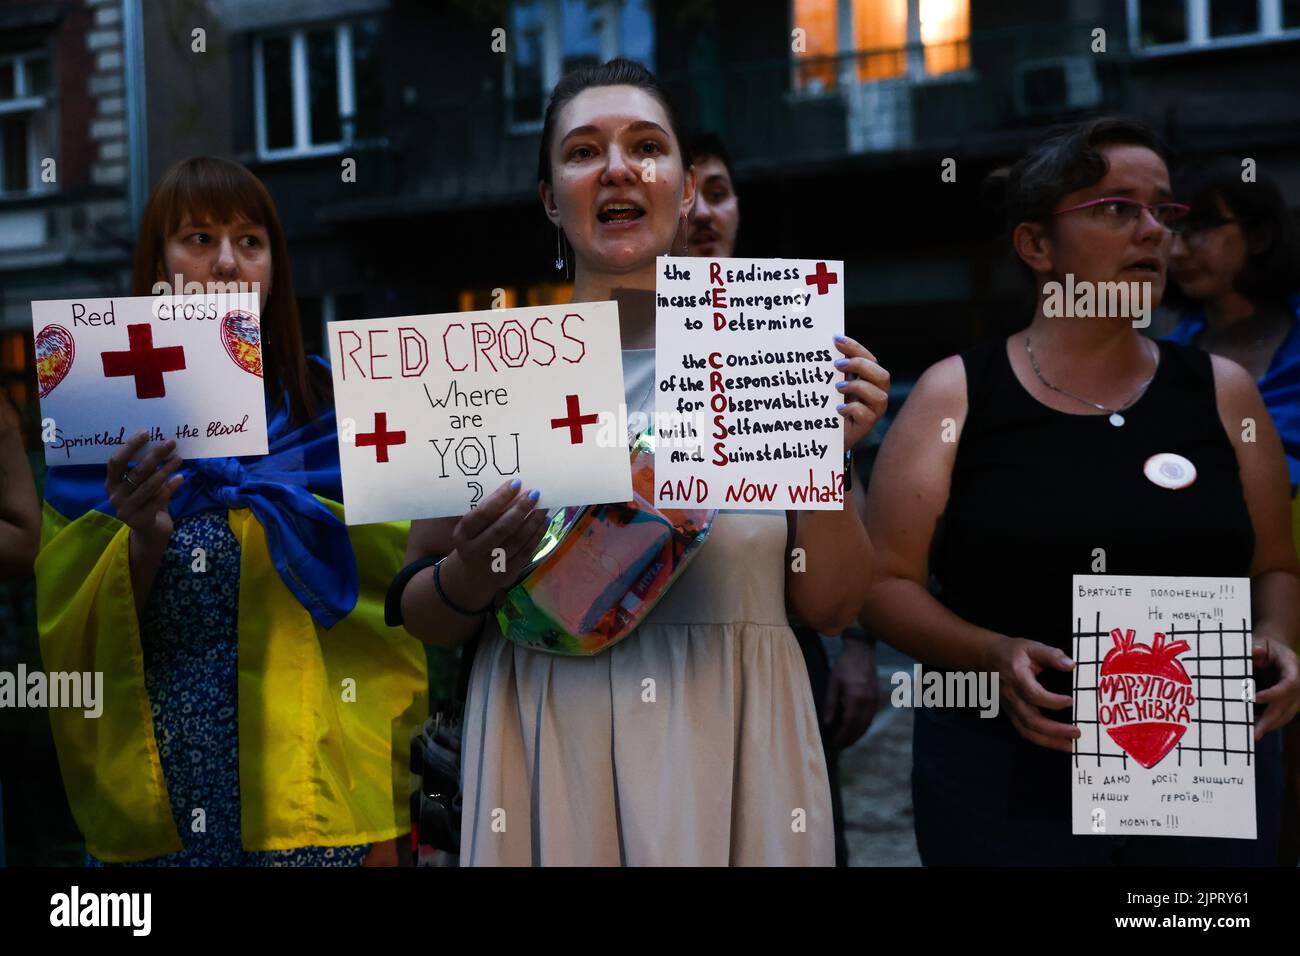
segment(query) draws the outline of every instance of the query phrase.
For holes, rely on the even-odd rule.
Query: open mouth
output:
[[[635,204],[626,202],[611,202],[603,205],[597,213],[597,220],[605,224],[631,222],[643,217],[645,213],[644,209]]]
[[[1159,262],[1155,260],[1142,260],[1130,264],[1126,267],[1126,271],[1142,271],[1157,274],[1161,271]]]

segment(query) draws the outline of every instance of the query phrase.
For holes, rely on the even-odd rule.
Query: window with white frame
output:
[[[42,160],[49,155],[51,145],[50,64],[48,56],[42,52],[26,52],[15,54],[0,54],[0,196],[26,195],[50,187],[42,181]]]
[[[653,69],[654,25],[649,0],[514,0],[510,7],[507,46],[506,92],[511,126],[519,131],[541,127],[547,95],[564,74],[584,66],[595,65],[617,56],[627,57]]]
[[[351,22],[313,25],[258,35],[254,40],[254,92],[257,154],[265,160],[336,153],[351,143],[377,137],[382,127],[382,79],[380,69],[381,22],[376,18]]]
[[[1130,31],[1135,47],[1156,51],[1246,44],[1287,37],[1300,37],[1300,0],[1128,0]]]

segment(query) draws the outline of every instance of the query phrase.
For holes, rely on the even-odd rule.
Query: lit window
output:
[[[796,87],[812,94],[835,88],[836,56],[839,50],[836,0],[793,0],[793,29],[802,30],[803,49],[796,51]]]
[[[853,10],[855,47],[859,54],[857,74],[858,81],[865,82],[902,76],[907,72],[906,46],[907,40],[908,0],[880,0],[873,2],[854,1]]]
[[[941,74],[969,68],[969,0],[920,0],[920,32],[925,51],[925,68],[927,75]]]
[[[50,80],[49,60],[44,54],[35,52],[0,56],[0,195],[22,195],[49,187],[41,181],[42,160],[50,154],[52,111],[49,106]]]
[[[791,0],[793,27],[803,30],[804,49],[794,53],[794,86],[800,92],[817,93],[835,88],[845,74],[863,83],[907,76],[937,75],[969,68],[969,0],[920,0],[918,5],[905,0]],[[846,74],[841,71],[838,58],[852,57],[853,69]],[[909,51],[909,37],[919,36],[921,42]],[[913,8],[918,11],[918,22],[908,24]],[[851,40],[842,27],[851,22]]]
[[[495,300],[496,289],[462,289],[458,295],[458,311],[462,312],[483,311],[497,307],[504,308],[513,308],[519,304],[517,291],[512,286],[501,289],[502,296],[499,302]]]
[[[503,294],[499,304],[495,299],[497,289],[463,289],[458,294],[458,312],[482,311],[495,308],[512,308],[520,306],[546,306],[570,303],[573,293],[573,282],[542,282],[524,287],[521,300],[520,291],[513,287],[508,287],[501,290]]]
[[[563,75],[580,67],[596,65],[621,55],[653,69],[654,47],[654,23],[649,0],[516,0],[510,5],[506,83],[510,121],[515,127],[533,128],[542,122],[547,95]]]
[[[357,140],[377,136],[382,126],[382,88],[379,64],[380,21],[373,20],[312,27],[258,36],[254,44],[254,87],[258,154],[265,159],[332,153]]]

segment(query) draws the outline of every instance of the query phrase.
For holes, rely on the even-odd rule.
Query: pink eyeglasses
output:
[[[1055,211],[1056,215],[1089,208],[1093,209],[1092,217],[1115,228],[1122,228],[1136,223],[1144,210],[1149,211],[1156,222],[1170,232],[1179,232],[1183,227],[1184,221],[1191,211],[1191,207],[1182,203],[1170,202],[1147,204],[1124,197],[1103,197]]]

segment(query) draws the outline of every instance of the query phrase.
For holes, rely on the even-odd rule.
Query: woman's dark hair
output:
[[[1290,298],[1300,290],[1300,230],[1281,191],[1271,180],[1244,181],[1239,161],[1218,159],[1185,168],[1175,178],[1177,198],[1193,207],[1187,223],[1190,228],[1224,222],[1217,200],[1221,199],[1228,209],[1228,217],[1238,220],[1247,240],[1249,252],[1246,263],[1234,282],[1234,289],[1253,300],[1288,307]],[[1180,305],[1187,302],[1180,290],[1172,299]]]
[[[134,255],[132,295],[150,295],[156,281],[173,281],[164,268],[164,248],[168,237],[188,218],[197,223],[222,223],[248,221],[267,230],[273,269],[272,287],[260,318],[265,384],[274,402],[278,402],[282,390],[288,393],[290,420],[297,426],[311,421],[332,399],[332,386],[328,371],[306,359],[285,234],[275,204],[262,182],[241,164],[217,158],[199,157],[177,162],[162,175],[144,209]]]
[[[643,90],[657,100],[663,108],[669,121],[671,131],[679,143],[683,168],[690,168],[691,160],[688,145],[681,133],[681,127],[670,99],[653,74],[640,63],[624,58],[615,58],[601,65],[580,68],[563,76],[553,90],[546,109],[540,143],[538,173],[539,181],[550,183],[552,176],[550,152],[558,116],[562,109],[581,92],[594,87],[624,85],[632,86]]]
[[[1103,117],[1080,122],[1056,129],[1014,164],[991,174],[986,182],[990,197],[1001,206],[1008,230],[1023,222],[1048,222],[1060,199],[1068,194],[1095,184],[1107,175],[1109,164],[1101,148],[1116,145],[1133,145],[1148,148],[1168,162],[1168,150],[1155,132],[1141,122],[1123,117]]]

